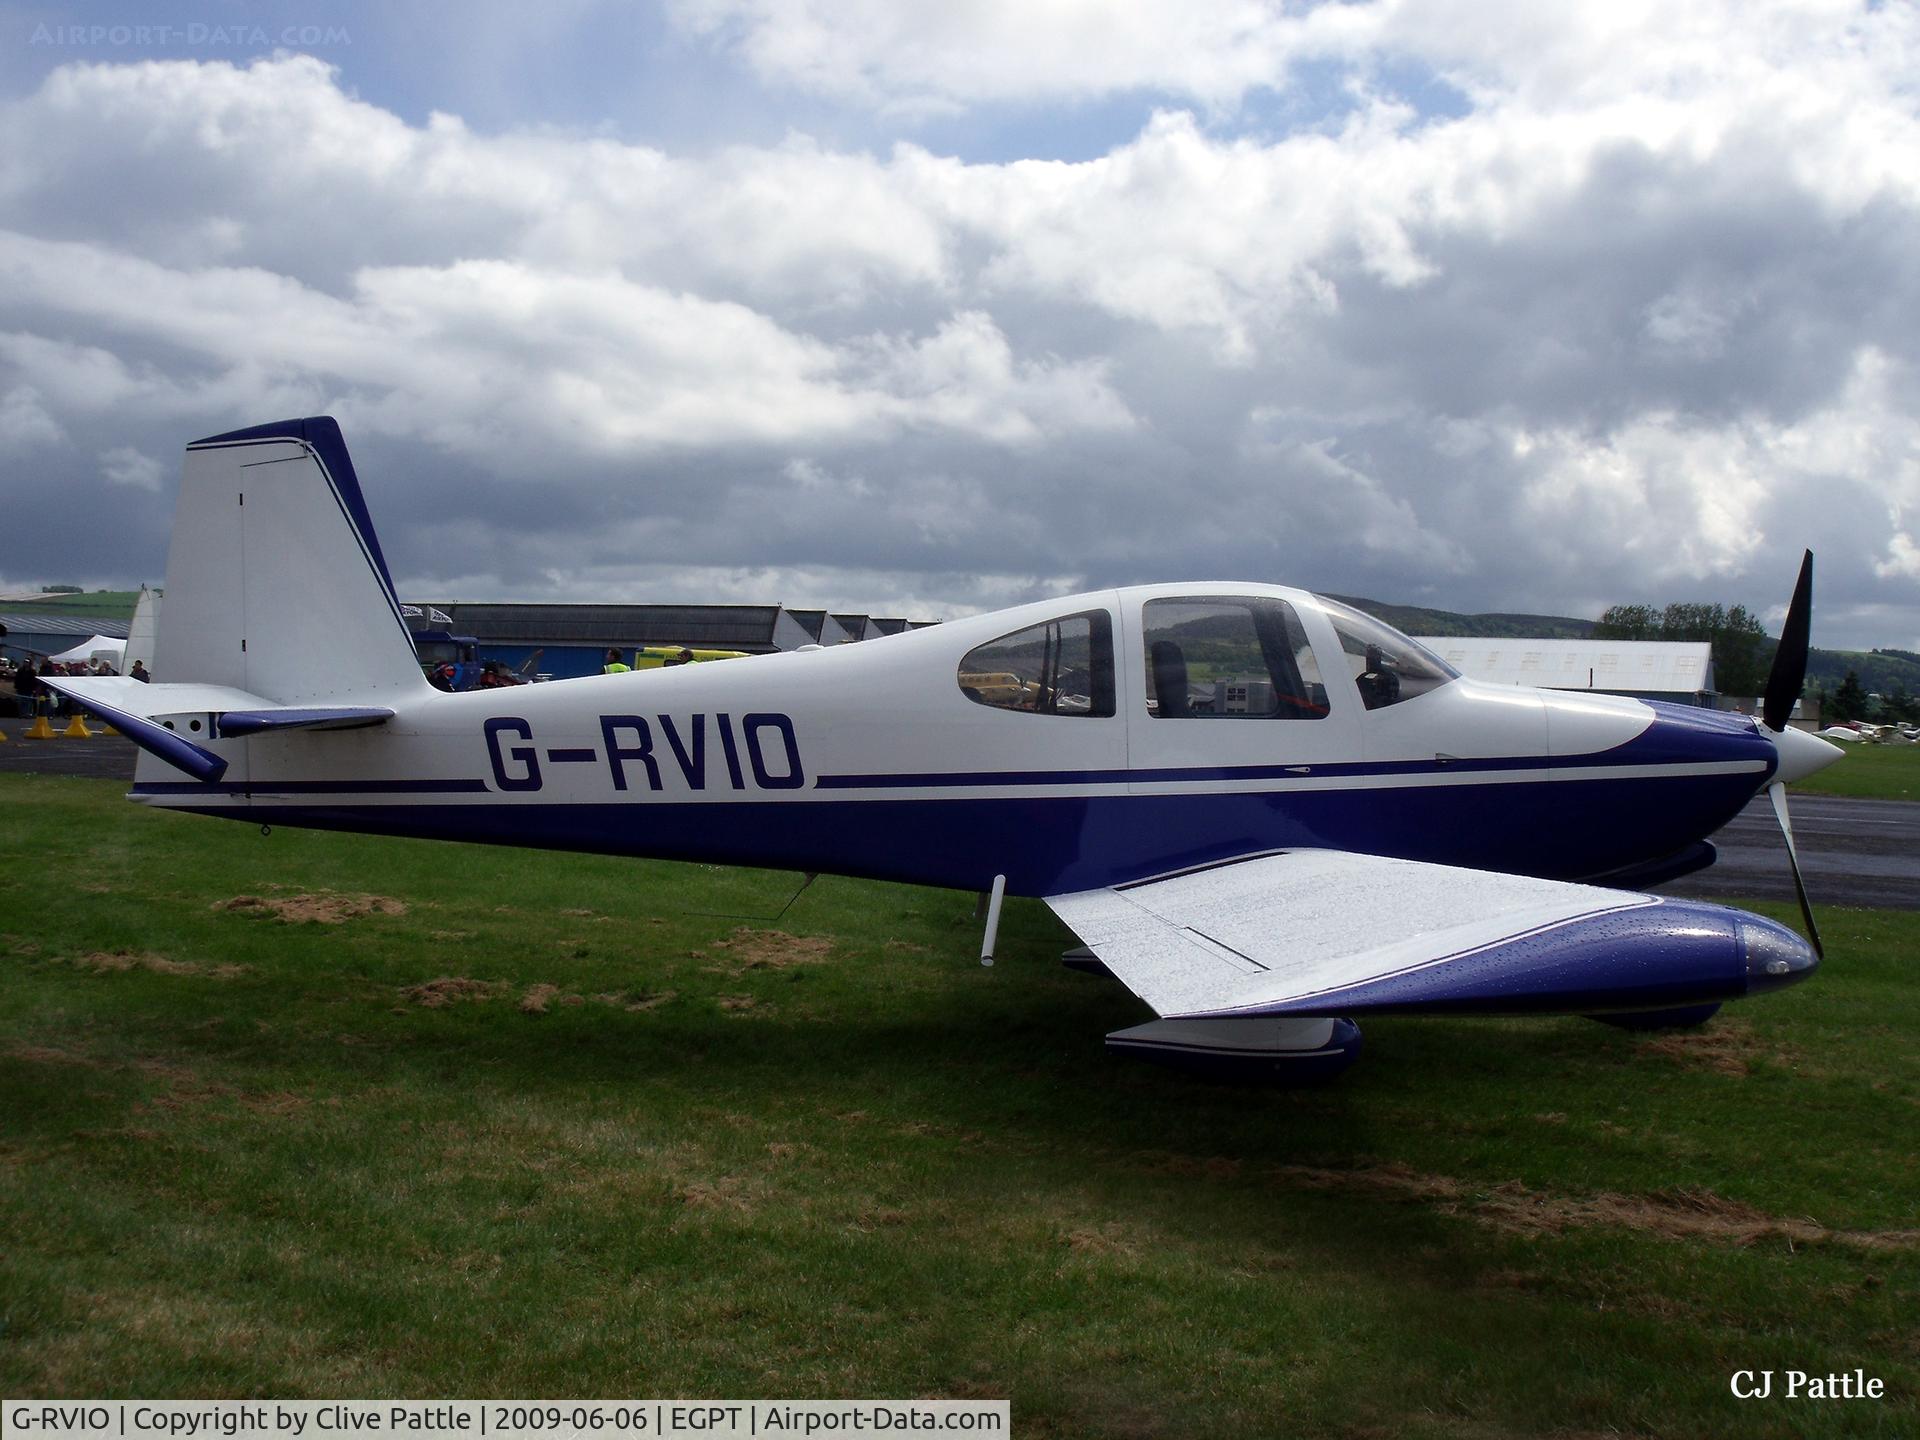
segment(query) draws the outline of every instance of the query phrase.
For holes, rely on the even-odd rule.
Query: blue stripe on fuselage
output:
[[[1299,778],[1300,767],[1009,773],[875,778],[875,788],[962,786],[990,793],[943,797],[829,799],[818,789],[805,801],[684,802],[668,800],[478,804],[358,804],[352,796],[488,792],[484,780],[303,780],[139,785],[134,791],[208,813],[268,823],[823,872],[984,890],[1001,873],[1015,894],[1046,895],[1112,884],[1289,846],[1326,848],[1550,878],[1582,879],[1666,856],[1720,828],[1740,810],[1778,766],[1774,744],[1746,718],[1656,703],[1654,723],[1627,744],[1582,756],[1311,765],[1310,780],[1371,777],[1373,783],[1177,794],[1039,795],[1038,786]],[[1629,766],[1655,766],[1644,776],[1582,776],[1581,772]],[[245,806],[194,804],[196,796],[253,795]],[[340,797],[337,804],[278,804],[279,796]],[[1742,767],[1684,774],[1687,766]],[[1526,771],[1550,772],[1552,778],[1517,778]]]
[[[1753,774],[1584,781],[1574,802],[1563,781],[1170,795],[1046,796],[1027,794],[941,799],[535,804],[272,804],[191,806],[200,811],[245,821],[841,874],[982,890],[1003,873],[1014,894],[1047,895],[1120,883],[1195,865],[1286,847],[1319,847],[1560,879],[1586,878],[1668,853],[1731,820],[1755,791]]]

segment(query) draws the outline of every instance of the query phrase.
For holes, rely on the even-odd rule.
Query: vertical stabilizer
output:
[[[340,429],[330,416],[277,422],[197,441],[187,448],[167,567],[166,602],[157,626],[152,671],[165,682],[227,685],[286,705],[332,697],[400,696],[426,688]]]
[[[157,592],[143,584],[140,589],[131,621],[123,659],[122,674],[130,674],[135,663],[140,661],[150,673],[155,664],[154,647],[158,610],[162,592]]]

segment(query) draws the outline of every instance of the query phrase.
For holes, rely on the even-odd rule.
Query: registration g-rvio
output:
[[[793,723],[788,715],[760,712],[740,716],[737,729],[732,715],[698,712],[680,716],[602,715],[597,718],[602,745],[549,747],[535,746],[532,722],[520,716],[491,716],[483,724],[494,785],[503,792],[537,791],[543,788],[542,754],[549,765],[603,765],[615,792],[637,785],[656,793],[663,792],[662,755],[656,753],[654,734],[661,735],[687,791],[703,791],[708,784],[708,720],[713,719],[717,747],[724,755],[724,780],[735,792],[747,788],[749,772],[753,788],[764,791],[801,789],[805,784]],[[761,736],[769,730],[775,736],[771,749]],[[742,767],[743,752],[751,770]],[[770,769],[768,755],[776,756]]]
[[[851,645],[493,690],[444,694],[423,680],[363,494],[335,421],[322,417],[260,425],[188,446],[155,648],[157,682],[47,677],[143,746],[132,798],[150,805],[252,822],[821,872],[967,889],[988,895],[988,956],[1003,894],[1042,897],[1085,944],[1065,958],[1128,986],[1159,1017],[1108,1037],[1117,1050],[1295,1078],[1328,1074],[1353,1059],[1366,1012],[1577,1013],[1633,1024],[1699,1024],[1722,1003],[1807,978],[1819,961],[1819,943],[1801,891],[1806,934],[1738,910],[1641,892],[1713,861],[1707,837],[1767,789],[1790,847],[1784,784],[1832,762],[1840,751],[1786,725],[1807,659],[1812,557],[1801,569],[1760,720],[1620,698],[1476,684],[1375,618],[1311,593],[1255,582],[1168,584],[1086,593]]]

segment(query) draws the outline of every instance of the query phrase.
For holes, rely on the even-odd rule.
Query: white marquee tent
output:
[[[63,664],[84,663],[97,659],[104,659],[117,671],[121,670],[127,644],[126,640],[112,638],[96,634],[83,643],[68,650],[48,657],[52,662]]]

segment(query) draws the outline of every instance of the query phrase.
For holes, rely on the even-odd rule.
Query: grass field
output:
[[[1845,758],[1792,787],[1794,792],[1920,801],[1920,744],[1852,744],[1845,746]]]
[[[1369,1021],[1363,1059],[1334,1087],[1295,1093],[1207,1085],[1104,1054],[1101,1034],[1145,1016],[1118,986],[1059,968],[1066,935],[1038,904],[1010,903],[997,968],[979,968],[971,896],[822,879],[777,923],[792,877],[249,828],[139,810],[110,781],[0,776],[11,855],[0,888],[0,1393],[12,1395],[1010,1396],[1019,1436],[1912,1435],[1920,1426],[1920,1250],[1915,969],[1920,916],[1823,909],[1830,963],[1811,984],[1738,1007],[1693,1035],[1635,1036],[1583,1021]],[[1884,1379],[1887,1402],[1733,1401],[1736,1369],[1853,1370]]]

